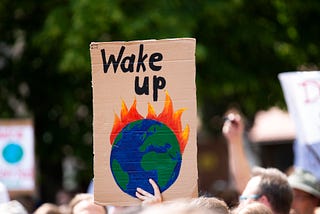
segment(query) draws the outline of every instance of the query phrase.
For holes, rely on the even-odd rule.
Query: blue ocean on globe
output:
[[[151,185],[148,180],[151,178],[157,183],[161,192],[162,192],[169,188],[176,180],[180,171],[182,159],[179,143],[175,134],[168,126],[158,121],[150,119],[142,119],[130,123],[124,127],[115,139],[111,149],[110,162],[110,166],[114,179],[123,192],[135,197],[136,188],[139,187],[150,193],[154,193]]]

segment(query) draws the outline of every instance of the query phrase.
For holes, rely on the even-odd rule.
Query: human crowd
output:
[[[241,193],[239,197],[237,205],[231,207],[221,198],[210,196],[201,196],[194,198],[181,198],[170,201],[164,201],[161,193],[155,181],[151,179],[149,181],[153,188],[154,194],[147,192],[140,188],[137,188],[136,197],[141,200],[141,204],[136,206],[104,206],[95,203],[92,189],[89,192],[76,194],[68,203],[59,206],[52,203],[45,203],[39,206],[33,213],[36,214],[85,214],[89,213],[98,214],[158,214],[162,213],[185,214],[320,214],[320,180],[310,172],[300,168],[294,168],[289,172],[283,172],[276,168],[264,168],[256,166],[251,167],[247,156],[243,146],[244,142],[243,135],[245,130],[243,118],[238,112],[227,112],[222,131],[228,143],[229,158],[229,162],[233,186]],[[10,201],[8,195],[0,194],[0,213],[17,213],[21,214],[28,213],[21,204]],[[0,191],[3,191],[4,187],[0,187]]]

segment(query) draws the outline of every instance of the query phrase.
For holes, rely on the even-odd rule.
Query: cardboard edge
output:
[[[4,125],[9,126],[24,125],[31,125],[33,126],[34,124],[33,119],[29,118],[25,118],[27,119],[0,119],[0,126]]]
[[[90,49],[93,49],[98,48],[98,45],[108,44],[121,45],[134,45],[140,43],[149,43],[160,42],[177,41],[181,42],[182,41],[196,41],[196,38],[188,37],[185,37],[181,38],[177,38],[159,39],[149,39],[143,40],[125,41],[119,41],[101,42],[91,42],[90,45]]]

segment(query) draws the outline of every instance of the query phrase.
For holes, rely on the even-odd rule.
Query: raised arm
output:
[[[236,188],[241,193],[244,189],[246,185],[250,178],[251,171],[249,162],[245,152],[244,145],[244,122],[240,114],[236,113],[228,113],[225,120],[222,131],[226,139],[228,144],[229,158],[229,165],[232,178]]]

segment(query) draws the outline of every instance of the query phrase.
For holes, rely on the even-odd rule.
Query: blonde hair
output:
[[[268,207],[265,205],[259,202],[254,202],[250,203],[245,206],[240,208],[236,208],[232,213],[237,214],[273,214],[272,210]]]
[[[82,201],[86,200],[87,201],[93,201],[94,199],[93,200],[93,195],[88,193],[78,193],[78,195],[77,193],[71,201],[70,201],[69,205],[71,212],[75,206],[76,205]]]
[[[227,214],[229,213],[229,209],[226,203],[222,200],[215,197],[210,197],[200,196],[200,197],[192,199],[190,204],[200,208],[203,207],[221,214]]]
[[[35,210],[34,214],[62,214],[62,213],[59,208],[60,207],[56,205],[51,203],[44,203]]]

